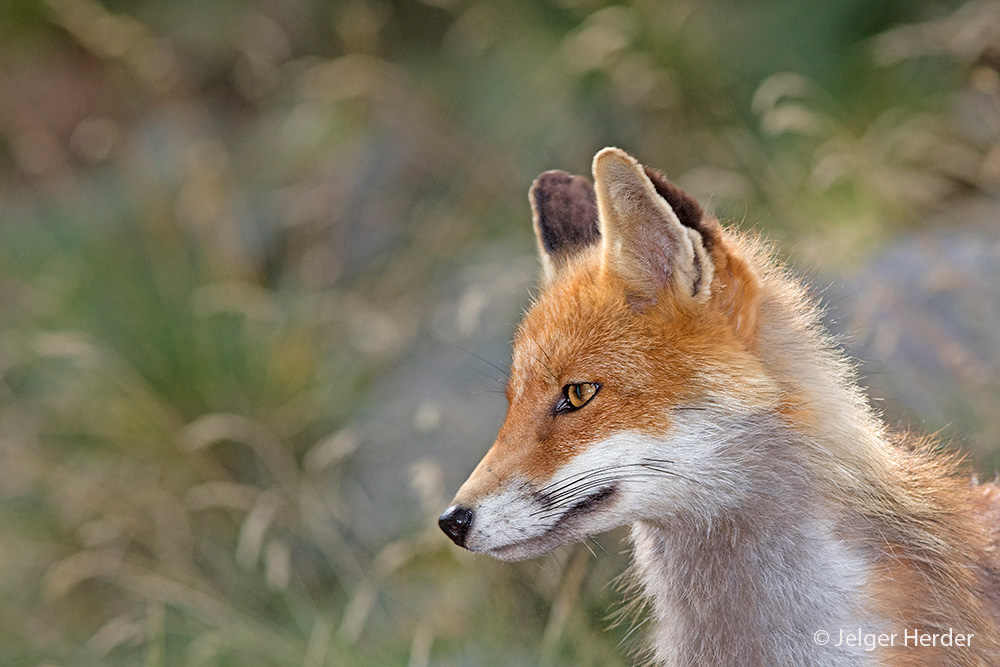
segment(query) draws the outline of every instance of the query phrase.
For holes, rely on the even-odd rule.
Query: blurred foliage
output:
[[[604,616],[620,597],[608,583],[625,562],[616,546],[596,561],[582,546],[536,564],[504,565],[475,560],[448,547],[431,520],[467,469],[413,449],[413,433],[398,430],[373,443],[361,423],[383,421],[385,386],[406,398],[429,385],[398,370],[445,339],[485,349],[480,319],[503,284],[509,308],[493,318],[505,342],[532,275],[499,276],[532,250],[524,193],[537,172],[556,167],[586,173],[595,150],[616,143],[667,172],[722,216],[761,225],[809,266],[854,267],[902,230],[920,228],[962,199],[996,192],[1000,178],[1000,12],[989,1],[899,3],[694,0],[609,4],[599,0],[415,0],[183,1],[9,0],[0,7],[0,452],[0,662],[6,665],[330,665],[625,664],[619,644],[632,642],[630,624],[608,629]],[[367,491],[350,482],[401,461],[413,488],[393,478]],[[486,248],[500,248],[477,292],[460,268],[481,262]],[[418,404],[415,430],[429,433],[441,418],[432,404]],[[997,422],[990,394],[969,429]],[[492,425],[482,418],[473,436],[487,443]],[[378,523],[379,510],[399,523]]]

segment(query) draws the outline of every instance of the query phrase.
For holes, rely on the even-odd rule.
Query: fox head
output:
[[[593,160],[594,186],[585,178],[558,171],[545,172],[534,182],[529,195],[543,268],[543,289],[524,317],[515,336],[507,395],[509,409],[496,441],[438,520],[443,531],[460,546],[510,561],[535,557],[564,544],[637,521],[662,521],[665,516],[712,515],[739,501],[744,470],[756,460],[739,439],[757,415],[780,410],[782,390],[767,372],[757,351],[761,284],[737,236],[728,235],[691,197],[620,149],[606,147]]]

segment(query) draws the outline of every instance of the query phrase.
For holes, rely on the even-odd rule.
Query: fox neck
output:
[[[836,646],[841,628],[872,627],[874,619],[864,618],[867,562],[860,551],[837,536],[835,513],[794,461],[776,459],[773,454],[786,447],[768,447],[757,432],[758,443],[768,462],[767,473],[744,480],[754,488],[736,504],[707,517],[700,511],[634,523],[633,534],[636,577],[650,603],[655,625],[651,638],[656,661],[675,667],[706,664],[754,666],[801,665],[828,667],[870,664],[871,654],[858,647]],[[815,632],[829,631],[831,640],[824,647],[813,640]]]
[[[984,601],[982,590],[995,590],[1000,575],[988,564],[981,528],[972,519],[967,483],[947,459],[893,445],[882,423],[870,410],[849,366],[818,331],[815,311],[788,304],[806,302],[785,283],[765,280],[758,354],[790,400],[770,412],[729,421],[713,458],[724,466],[701,480],[695,503],[685,512],[655,512],[634,525],[635,571],[653,615],[652,649],[658,662],[673,667],[704,664],[761,666],[808,665],[819,667],[879,664],[993,665],[1000,642],[997,623],[1000,610]],[[871,649],[847,645],[840,633],[862,628],[864,633],[901,632],[915,627],[975,633],[977,644],[964,653],[932,647],[915,654],[905,647]],[[819,630],[830,633],[827,645],[813,640]],[[700,442],[717,440],[719,430],[707,432]]]

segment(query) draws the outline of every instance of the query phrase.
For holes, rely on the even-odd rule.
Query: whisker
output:
[[[622,478],[618,475],[609,473],[589,478],[581,479],[572,486],[556,494],[548,496],[547,500],[550,505],[561,502],[565,498],[578,495],[588,489],[608,481],[612,481]]]
[[[542,520],[562,514],[564,510],[577,502],[589,491],[612,482],[641,479],[652,479],[657,478],[658,474],[649,473],[636,471],[614,476],[607,476],[596,479],[574,490],[573,494],[565,496],[555,503],[531,513],[529,516],[536,517]]]
[[[490,374],[480,369],[474,369],[478,380],[482,380],[486,379],[496,383],[505,384],[503,379],[497,378]]]
[[[623,470],[635,467],[641,467],[666,474],[676,474],[672,471],[652,464],[659,462],[673,463],[662,459],[645,459],[642,463],[622,464],[593,469],[579,473],[557,483],[554,488],[544,487],[537,492],[549,502],[554,502],[569,493],[575,493],[579,490],[573,486],[583,482],[591,475],[600,475],[617,470]]]
[[[644,458],[642,462],[637,463],[615,464],[598,468],[594,468],[577,473],[565,479],[554,482],[539,489],[539,493],[553,493],[558,491],[559,487],[572,480],[575,480],[585,476],[604,472],[617,469],[621,469],[643,465],[647,462],[673,464],[673,461],[665,459]]]
[[[546,363],[533,354],[534,358],[548,373],[553,382],[558,383],[558,378],[556,373],[554,372],[549,364],[552,362],[551,357],[538,341],[532,339],[539,351],[545,356],[549,363]]]
[[[606,466],[601,468],[596,468],[580,472],[558,481],[550,484],[539,489],[537,493],[545,495],[551,495],[559,493],[567,484],[574,483],[590,475],[599,474],[613,470],[623,466],[619,465]]]
[[[665,466],[674,464],[673,460],[656,458],[646,458],[637,463],[616,464],[582,471],[560,480],[551,482],[537,490],[534,495],[545,505],[528,515],[542,521],[561,515],[593,490],[619,481],[643,479],[653,479],[662,475],[667,475],[690,479]]]
[[[629,464],[628,467],[639,466],[643,470],[622,470],[618,472],[606,471],[592,477],[577,480],[558,493],[550,495],[545,498],[548,506],[543,511],[567,504],[568,500],[581,494],[590,489],[608,482],[619,480],[633,479],[642,477],[653,478],[659,475],[677,476],[684,479],[688,478],[673,471],[661,467],[641,464]]]
[[[479,360],[489,365],[504,375],[508,380],[512,379],[509,371],[489,360],[477,354],[457,343],[452,343],[457,347],[467,353]]]

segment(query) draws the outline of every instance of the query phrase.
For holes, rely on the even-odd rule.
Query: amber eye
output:
[[[575,383],[566,385],[563,389],[564,397],[556,407],[556,412],[569,412],[580,408],[587,404],[597,393],[600,388],[599,383]]]

